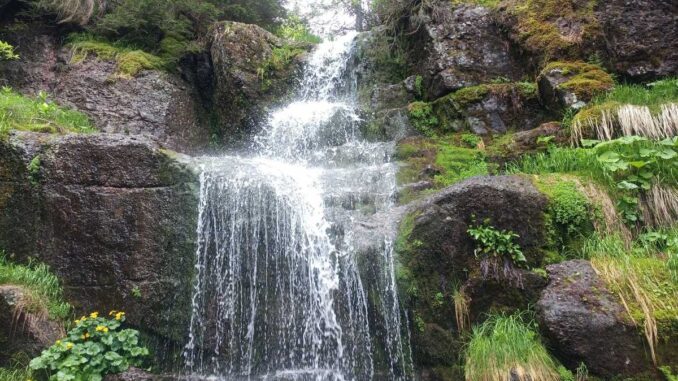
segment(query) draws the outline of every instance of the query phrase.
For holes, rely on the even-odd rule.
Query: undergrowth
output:
[[[0,91],[0,136],[7,135],[10,130],[16,130],[53,133],[65,133],[69,132],[88,133],[95,131],[87,116],[79,112],[60,107],[48,100],[47,94],[42,92],[35,98],[24,96],[5,86]]]
[[[29,291],[29,304],[25,307],[29,312],[38,313],[47,312],[50,318],[60,320],[64,320],[69,317],[71,308],[69,304],[64,300],[62,287],[57,277],[52,273],[47,265],[41,263],[31,262],[26,265],[21,265],[12,263],[7,259],[2,251],[0,251],[0,285],[14,285],[23,287]]]

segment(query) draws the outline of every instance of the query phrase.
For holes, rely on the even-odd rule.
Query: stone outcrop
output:
[[[299,69],[303,55],[308,46],[288,46],[276,36],[258,26],[233,22],[222,22],[213,26],[209,38],[210,51],[215,71],[215,90],[214,99],[215,109],[222,125],[224,136],[231,139],[237,137],[236,133],[246,132],[261,122],[266,115],[266,109],[272,106],[289,92],[295,78],[294,73]]]
[[[544,68],[537,79],[540,99],[545,106],[555,111],[561,111],[569,108],[576,109],[582,108],[596,96],[613,89],[614,83],[613,78],[598,66],[581,62],[554,62]]]
[[[609,64],[614,71],[628,78],[639,80],[649,80],[664,76],[674,76],[678,74],[678,3],[670,0],[610,0],[599,3],[596,15],[600,23],[605,36],[605,41]]]
[[[413,66],[424,79],[426,99],[434,99],[461,88],[490,82],[499,77],[511,80],[519,80],[525,73],[523,66],[512,55],[510,45],[494,22],[490,10],[480,6],[455,4],[451,2],[435,2],[429,7],[425,7],[419,14],[411,16],[409,29],[418,32],[411,41]]]
[[[143,329],[174,340],[183,341],[189,318],[197,207],[197,179],[180,156],[160,149],[158,145],[143,137],[107,134],[57,136],[31,133],[13,133],[9,140],[0,143],[0,247],[19,261],[35,258],[50,265],[63,282],[67,299],[75,306],[78,312],[120,310],[127,311],[130,323]]]
[[[211,136],[203,117],[204,112],[193,85],[176,75],[157,71],[143,71],[133,78],[122,78],[115,75],[116,63],[90,57],[79,63],[72,62],[72,53],[68,47],[62,47],[62,37],[57,29],[27,24],[18,24],[0,33],[0,38],[14,44],[21,60],[3,63],[0,67],[0,84],[10,86],[24,93],[34,95],[41,91],[47,92],[59,104],[69,106],[87,114],[101,132],[149,136],[164,146],[179,152],[191,153],[203,150],[209,145]]]
[[[62,324],[49,319],[45,311],[32,311],[30,298],[25,290],[18,286],[2,285],[0,289],[0,367],[14,365],[13,361],[20,361],[37,356],[44,349],[50,346],[65,334]]]
[[[537,304],[538,317],[540,325],[551,347],[563,362],[571,368],[576,368],[580,362],[584,362],[593,374],[605,377],[615,376],[621,374],[632,375],[649,369],[649,362],[643,347],[642,337],[637,328],[625,319],[625,311],[619,300],[610,293],[589,262],[582,260],[574,260],[547,267],[550,279]]]

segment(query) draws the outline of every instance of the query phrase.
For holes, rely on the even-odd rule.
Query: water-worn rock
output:
[[[633,79],[645,80],[678,74],[678,3],[671,0],[610,0],[599,2],[596,14],[604,32],[606,47],[610,65],[616,72]]]
[[[415,16],[410,17],[410,30],[418,30],[411,43],[414,66],[424,78],[425,88],[428,99],[434,99],[461,88],[486,83],[499,77],[515,80],[519,79],[524,75],[523,66],[511,54],[510,45],[494,22],[490,12],[487,8],[471,5],[461,5],[450,2],[435,2],[429,7],[425,7]]]
[[[0,289],[0,367],[12,365],[12,361],[19,361],[32,358],[39,355],[41,351],[65,335],[64,329],[60,323],[50,320],[47,316],[45,311],[29,311],[30,301],[25,290],[18,286],[2,285]]]
[[[154,375],[144,371],[137,368],[131,368],[126,371],[122,373],[118,374],[114,374],[108,375],[104,378],[104,381],[156,381],[165,380],[161,376]]]
[[[144,71],[132,78],[124,78],[116,75],[116,63],[91,57],[81,62],[72,62],[70,49],[62,46],[62,38],[58,29],[30,24],[14,24],[0,33],[0,39],[6,40],[16,46],[17,53],[21,56],[20,60],[3,63],[0,67],[0,84],[8,85],[24,93],[34,95],[41,91],[47,92],[57,103],[77,109],[88,115],[96,127],[103,132],[147,135],[164,146],[180,152],[195,152],[206,148],[210,142],[210,132],[201,116],[204,112],[192,84],[175,75],[158,71]]]
[[[177,155],[161,150],[158,145],[143,137],[108,134],[58,136],[23,132],[12,134],[9,140],[0,142],[0,228],[0,246],[21,262],[33,257],[50,265],[63,282],[68,300],[80,311],[125,310],[132,324],[169,338],[182,341],[188,325],[197,212],[197,179]]]
[[[247,132],[261,122],[266,115],[265,109],[273,105],[289,92],[295,78],[293,74],[299,69],[306,46],[293,47],[285,46],[279,38],[259,26],[234,22],[222,22],[213,26],[209,40],[210,51],[215,71],[215,95],[214,104],[218,106],[215,111],[219,116],[225,138],[230,134]],[[277,48],[279,57],[273,57]]]
[[[551,347],[562,362],[573,369],[583,361],[593,374],[606,377],[621,375],[632,375],[648,369],[649,365],[640,333],[635,326],[625,319],[625,311],[618,298],[611,294],[588,261],[574,260],[547,267],[550,279],[537,304],[538,317],[541,328]]]

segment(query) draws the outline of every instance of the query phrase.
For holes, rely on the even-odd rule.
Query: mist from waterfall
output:
[[[403,380],[411,378],[412,369],[407,329],[397,296],[393,253],[394,227],[372,216],[392,209],[396,190],[396,166],[391,160],[394,142],[368,142],[363,139],[349,64],[356,33],[351,32],[320,44],[309,58],[296,100],[271,113],[267,124],[254,139],[249,155],[202,158],[197,260],[189,341],[184,352],[186,369],[191,375],[221,379],[339,380]]]

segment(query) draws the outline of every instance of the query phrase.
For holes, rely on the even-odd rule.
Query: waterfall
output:
[[[360,134],[361,120],[356,111],[354,86],[349,86],[347,67],[356,33],[350,33],[318,46],[308,61],[297,99],[286,106],[271,113],[268,123],[254,139],[249,155],[201,158],[200,194],[197,257],[190,332],[184,355],[187,371],[194,377],[210,379],[353,380],[402,380],[411,378],[411,361],[407,329],[397,296],[393,251],[394,227],[383,218],[394,205],[396,165],[390,160],[395,144],[366,142]]]

